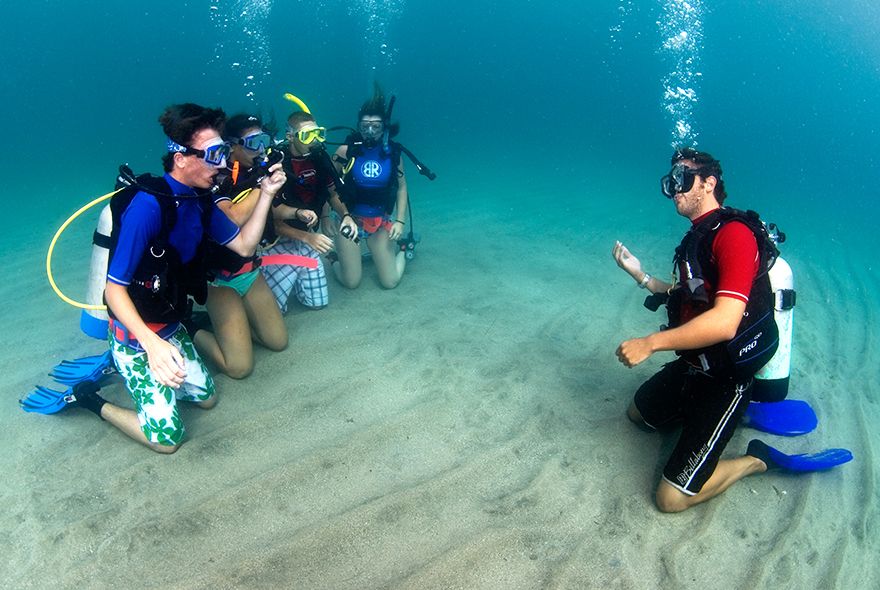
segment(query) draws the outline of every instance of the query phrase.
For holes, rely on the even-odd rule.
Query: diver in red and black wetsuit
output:
[[[632,421],[651,430],[681,422],[682,433],[667,463],[656,493],[656,505],[663,512],[678,512],[716,496],[743,477],[767,470],[765,462],[749,454],[735,459],[721,459],[721,455],[750,401],[754,373],[760,366],[737,367],[731,364],[725,345],[750,326],[747,311],[758,305],[766,305],[770,291],[765,274],[759,270],[764,263],[756,234],[737,211],[720,208],[726,197],[720,163],[707,153],[685,148],[674,153],[671,174],[664,178],[663,193],[674,201],[678,213],[691,220],[693,225],[676,252],[677,281],[672,286],[642,271],[640,262],[618,241],[612,251],[617,264],[629,273],[640,286],[656,294],[669,293],[670,328],[622,342],[616,352],[621,362],[631,368],[659,351],[678,351],[680,358],[668,364],[639,388],[627,412]],[[753,365],[767,360],[761,356]]]

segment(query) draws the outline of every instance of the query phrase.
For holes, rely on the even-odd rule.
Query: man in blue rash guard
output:
[[[114,227],[105,296],[111,318],[109,339],[114,361],[134,402],[136,411],[115,406],[94,393],[80,398],[80,403],[133,439],[160,453],[173,453],[182,441],[185,430],[177,409],[177,400],[191,401],[206,409],[216,405],[214,382],[197,353],[183,324],[188,295],[203,296],[206,282],[201,244],[205,233],[243,257],[255,253],[273,197],[286,180],[279,164],[271,169],[272,174],[262,181],[260,199],[252,216],[240,229],[214,206],[209,190],[218,171],[224,167],[228,149],[220,135],[225,119],[224,111],[187,103],[168,107],[159,120],[168,139],[168,152],[163,158],[165,175],[140,184],[138,192],[115,203]]]

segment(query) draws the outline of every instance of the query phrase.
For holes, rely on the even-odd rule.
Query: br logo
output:
[[[369,178],[375,179],[380,177],[382,173],[382,167],[379,162],[373,160],[365,162],[362,166],[361,171],[364,177]]]

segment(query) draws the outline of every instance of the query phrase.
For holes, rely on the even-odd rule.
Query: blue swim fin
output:
[[[56,390],[37,385],[35,390],[19,401],[21,408],[27,412],[46,414],[55,414],[67,408],[84,406],[88,409],[93,405],[92,401],[96,398],[101,399],[96,395],[100,388],[95,381],[88,380],[76,384],[62,391]]]
[[[744,425],[771,434],[787,436],[795,436],[809,433],[817,427],[818,419],[814,411],[806,401],[800,400],[784,400],[777,402],[750,402],[744,417]]]
[[[64,360],[56,366],[49,375],[57,382],[66,385],[71,386],[83,381],[96,381],[103,376],[111,374],[115,372],[111,351],[107,350],[104,354],[85,357],[71,361]]]
[[[746,454],[760,459],[767,465],[768,469],[782,469],[794,472],[806,472],[826,470],[851,461],[854,457],[849,450],[838,448],[826,449],[817,453],[807,454],[788,455],[768,445],[757,439],[753,439],[749,444]]]
[[[58,391],[42,386],[36,386],[36,389],[24,398],[19,400],[19,404],[24,411],[45,414],[54,414],[72,405],[75,401],[72,388],[70,387],[63,391]]]

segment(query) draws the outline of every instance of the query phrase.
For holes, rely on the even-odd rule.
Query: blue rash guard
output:
[[[116,248],[108,269],[108,281],[128,287],[149,244],[159,235],[162,222],[161,209],[155,196],[141,191],[136,194],[122,216],[122,223]],[[179,254],[184,265],[192,259],[203,236],[202,213],[199,199],[182,198],[178,202],[176,222],[168,237],[169,241]],[[218,243],[224,245],[232,241],[239,233],[239,227],[214,205],[211,214],[208,234]],[[164,177],[175,195],[196,196],[196,191],[176,180],[166,173]]]
[[[108,266],[107,281],[124,286],[130,286],[138,267],[151,244],[157,239],[162,228],[162,210],[155,195],[140,191],[134,196],[122,215],[117,244]],[[198,198],[188,198],[198,195],[195,190],[179,182],[166,173],[164,178],[174,194],[183,197],[177,200],[176,218],[175,225],[168,234],[168,242],[178,253],[183,264],[192,261],[205,232],[202,223],[202,200]],[[208,234],[219,244],[226,245],[238,235],[239,227],[211,202],[211,207]],[[160,337],[167,338],[175,332],[179,324],[175,322],[160,327],[153,328]],[[138,343],[132,342],[132,346],[139,348]]]

